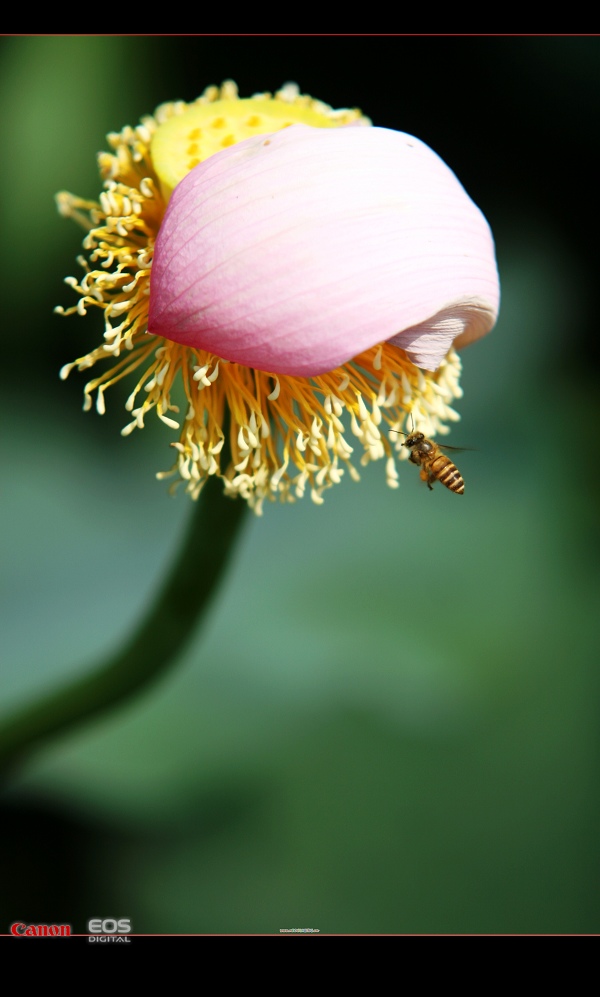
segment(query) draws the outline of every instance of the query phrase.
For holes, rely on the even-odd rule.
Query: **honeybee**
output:
[[[425,437],[423,433],[412,431],[402,445],[407,447],[410,451],[409,460],[420,467],[420,478],[427,483],[428,488],[432,490],[433,483],[438,480],[449,489],[458,494],[464,494],[464,481],[460,472],[451,459],[441,451],[446,449],[458,451],[460,448],[439,445]]]

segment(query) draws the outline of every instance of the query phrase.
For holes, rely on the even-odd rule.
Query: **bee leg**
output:
[[[409,461],[419,466],[421,462],[418,455],[415,452],[411,451],[409,457]]]
[[[432,483],[436,480],[434,476],[426,469],[422,467],[420,474],[421,479],[426,483],[429,490],[433,490]]]

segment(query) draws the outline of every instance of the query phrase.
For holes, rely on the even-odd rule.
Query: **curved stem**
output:
[[[0,725],[0,768],[21,760],[25,754],[44,740],[128,699],[160,676],[173,662],[190,637],[218,582],[228,559],[246,508],[245,502],[224,497],[222,481],[210,477],[194,509],[187,533],[166,581],[137,631],[121,651],[102,665],[37,702],[22,708]]]

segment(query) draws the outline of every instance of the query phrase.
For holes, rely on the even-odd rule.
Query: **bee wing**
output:
[[[476,452],[476,448],[466,447],[456,447],[448,445],[437,444],[438,447],[443,450],[450,450],[456,452]]]

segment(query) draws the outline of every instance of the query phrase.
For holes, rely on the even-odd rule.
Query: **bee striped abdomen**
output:
[[[454,463],[445,455],[440,454],[431,462],[430,469],[431,475],[452,491],[459,494],[464,494],[464,481],[460,472]]]

